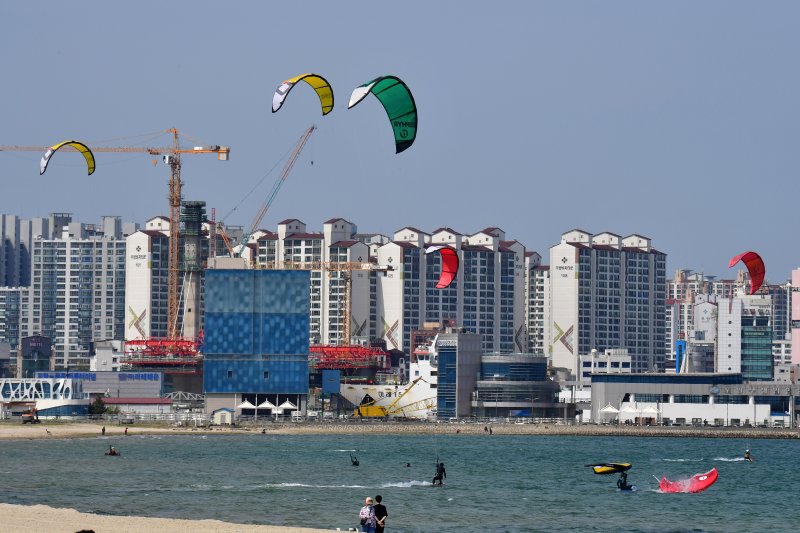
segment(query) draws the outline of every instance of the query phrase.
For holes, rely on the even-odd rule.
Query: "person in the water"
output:
[[[622,472],[617,482],[617,485],[620,490],[628,490],[632,487],[631,486],[627,484],[627,474],[626,472]]]
[[[753,462],[754,461],[750,453],[750,450],[748,449],[747,448],[744,455],[744,459],[749,462]]]
[[[439,485],[443,485],[443,479],[446,478],[446,473],[444,463],[440,461],[436,468],[436,473],[431,484],[436,485],[436,482],[438,479]]]

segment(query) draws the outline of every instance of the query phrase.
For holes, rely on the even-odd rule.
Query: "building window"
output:
[[[266,382],[269,378],[269,371],[263,371],[263,378]]]
[[[227,370],[227,377],[228,379],[232,379],[233,377],[233,371],[231,370]]]

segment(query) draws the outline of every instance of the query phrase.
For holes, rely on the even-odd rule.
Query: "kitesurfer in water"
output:
[[[627,473],[623,471],[620,476],[620,477],[617,482],[617,485],[620,490],[630,490],[631,486],[627,484]]]
[[[351,462],[352,466],[359,466],[359,461],[357,457],[352,453],[350,454]]]
[[[744,460],[748,461],[749,462],[753,462],[753,458],[751,457],[750,450],[748,449],[746,449],[744,456]]]
[[[436,485],[437,480],[439,481],[439,485],[443,485],[443,479],[446,478],[446,473],[444,464],[445,463],[441,462],[437,464],[436,473],[431,484]]]

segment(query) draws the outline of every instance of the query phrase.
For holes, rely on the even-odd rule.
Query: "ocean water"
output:
[[[187,436],[139,436],[64,440],[0,441],[0,502],[19,504],[42,504],[90,512],[195,519],[212,518],[231,522],[345,529],[357,526],[357,514],[365,497],[381,494],[389,511],[388,532],[685,532],[787,532],[800,530],[800,511],[795,501],[800,485],[799,440],[772,440],[474,435],[310,435],[296,436],[256,435],[237,436],[200,434]],[[718,482],[703,494],[660,494],[655,476],[678,480],[714,467],[720,472]],[[616,490],[616,475],[597,476],[584,464],[607,461],[634,463],[627,479],[639,489],[631,493]],[[444,487],[431,487],[436,458],[445,463],[448,478]],[[120,457],[103,456],[111,443],[124,454]],[[748,446],[756,462],[750,464],[740,459]],[[357,454],[361,466],[350,465],[350,452]]]

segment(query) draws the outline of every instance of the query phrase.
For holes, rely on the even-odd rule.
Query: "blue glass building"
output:
[[[209,410],[231,406],[232,402],[245,399],[253,403],[269,398],[270,402],[286,399],[298,405],[308,392],[308,370],[310,298],[310,273],[306,271],[208,269],[206,273],[205,300],[204,385]]]

